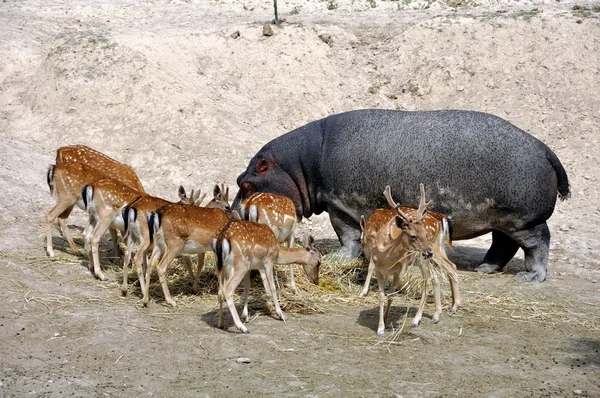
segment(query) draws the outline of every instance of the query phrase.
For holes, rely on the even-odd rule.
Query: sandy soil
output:
[[[263,36],[263,24],[272,19],[272,3],[265,1],[101,1],[3,1],[0,6],[0,353],[0,396],[360,396],[452,396],[529,397],[600,396],[600,239],[596,232],[599,208],[600,8],[592,2],[508,0],[412,1],[280,0],[280,16],[286,20],[270,37]],[[482,276],[463,270],[470,263],[482,259],[490,237],[459,243],[453,257],[460,270],[463,306],[455,316],[445,312],[439,325],[423,324],[395,335],[389,328],[383,341],[376,340],[377,311],[375,294],[356,299],[365,270],[353,270],[344,289],[305,291],[300,311],[289,305],[287,325],[269,315],[267,298],[255,294],[250,335],[238,335],[229,318],[229,332],[216,329],[217,303],[210,265],[205,272],[209,285],[196,297],[181,271],[182,283],[170,289],[180,304],[176,310],[166,307],[155,281],[150,309],[141,307],[139,285],[135,282],[126,298],[119,295],[120,265],[104,260],[111,282],[94,281],[81,254],[70,253],[57,230],[54,242],[60,258],[49,261],[44,255],[44,213],[53,205],[44,176],[58,146],[79,143],[89,145],[133,166],[150,193],[174,200],[178,184],[210,190],[214,183],[224,182],[235,188],[235,180],[253,154],[267,141],[303,124],[332,113],[368,107],[414,110],[437,109],[473,109],[497,114],[540,138],[556,152],[569,174],[574,196],[559,204],[550,222],[552,238],[548,281],[540,284],[516,284],[512,274],[523,267],[521,254],[511,262],[506,274]],[[325,215],[303,221],[301,233],[313,232],[323,248],[330,248],[335,237]],[[417,301],[402,295],[395,300],[391,320],[396,332],[414,311]],[[79,244],[86,217],[76,210],[70,220]],[[294,303],[287,288],[282,289],[283,302]]]

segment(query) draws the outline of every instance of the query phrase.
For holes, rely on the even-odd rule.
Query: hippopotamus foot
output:
[[[476,264],[470,266],[470,269],[483,274],[492,273],[500,271],[501,267],[497,264],[479,263],[474,263]]]
[[[479,273],[489,273],[501,271],[504,267],[512,258],[516,253],[519,248],[519,245],[505,234],[498,231],[492,231],[492,244],[481,263],[472,265],[467,268],[477,271]]]
[[[515,280],[521,282],[542,282],[546,279],[549,251],[550,233],[547,224],[544,222],[527,230],[519,231],[512,235],[513,239],[523,248],[525,256],[525,272],[520,272],[515,276]]]
[[[345,258],[355,258],[362,254],[362,247],[360,241],[360,237],[361,233],[359,224],[354,221],[346,214],[340,211],[331,205],[328,209],[331,223],[337,235],[342,246],[336,253],[338,255]]]

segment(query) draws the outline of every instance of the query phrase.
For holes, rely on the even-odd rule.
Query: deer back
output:
[[[135,171],[128,165],[117,161],[102,153],[83,145],[75,145],[71,146],[65,146],[57,149],[56,164],[67,163],[80,163],[95,169],[106,176],[114,179],[142,193],[145,192],[143,187]]]
[[[241,259],[243,264],[246,264],[248,268],[263,262],[267,256],[271,256],[274,262],[277,255],[279,247],[279,243],[274,234],[269,227],[263,224],[242,220],[235,220],[227,223],[220,229],[212,241],[211,245],[217,256],[217,271],[222,272],[226,257],[233,263],[233,259]]]
[[[207,208],[181,204],[175,204],[171,203],[160,208],[153,213],[158,218],[158,222],[157,226],[161,228],[165,241],[168,246],[168,240],[173,239],[192,240],[203,246],[209,245],[211,240],[221,228],[225,224],[229,221],[229,218],[223,210],[218,208]],[[153,222],[157,222],[156,218]]]
[[[268,225],[273,231],[280,241],[285,240],[293,230],[297,222],[295,206],[292,200],[286,196],[262,192],[257,192],[241,202],[240,208],[242,211],[242,217],[245,219]]]
[[[147,229],[147,222],[145,222],[149,213],[171,202],[160,198],[148,195],[144,196],[141,196],[135,199],[124,207],[122,211],[122,215],[124,223],[124,232],[127,233],[130,224],[143,219],[145,221],[137,223],[141,229]]]
[[[394,209],[386,208],[384,209],[376,209],[367,220],[363,232],[363,249],[366,244],[371,244],[373,241],[379,229],[385,225],[394,217],[396,213]],[[449,220],[444,214],[434,211],[428,210],[423,219],[422,224],[425,229],[427,238],[432,243],[443,229],[443,219]],[[401,211],[415,220],[417,216],[417,209],[406,207],[400,207]],[[451,239],[448,239],[449,246],[452,247],[451,243]],[[451,231],[451,222],[449,228]]]
[[[145,195],[112,178],[106,177],[85,186],[82,190],[82,196],[86,210],[90,211],[94,211],[98,213],[109,212],[107,213],[117,212],[138,197]]]
[[[103,174],[91,168],[79,163],[73,163],[69,164],[58,164],[50,166],[47,173],[47,182],[52,196],[56,196],[60,198],[65,197],[70,197],[74,200],[81,197],[81,192],[83,187],[105,177]]]

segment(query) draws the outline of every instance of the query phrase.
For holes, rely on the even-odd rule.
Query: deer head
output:
[[[414,220],[400,209],[400,205],[392,199],[390,186],[385,187],[384,194],[389,205],[396,211],[396,215],[388,224],[388,230],[390,230],[390,234],[394,233],[401,232],[398,236],[397,244],[399,244],[408,251],[420,251],[424,258],[430,258],[433,253],[431,244],[427,238],[426,231],[423,224],[427,209],[431,202],[425,202],[425,197],[424,186],[421,182],[420,187],[421,197],[419,207],[416,214],[416,219]],[[398,231],[392,231],[395,227]]]

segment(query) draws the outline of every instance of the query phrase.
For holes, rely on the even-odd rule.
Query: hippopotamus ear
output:
[[[268,160],[264,158],[262,158],[256,163],[255,168],[257,175],[261,175],[268,171],[270,165],[269,164]]]

